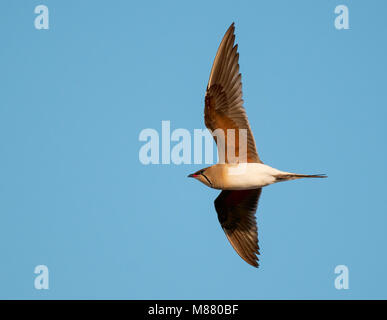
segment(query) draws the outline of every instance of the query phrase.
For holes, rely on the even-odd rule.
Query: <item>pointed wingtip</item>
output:
[[[256,257],[256,260],[248,260],[244,259],[247,263],[253,267],[258,269],[259,267],[259,259],[260,258]]]
[[[231,22],[233,23],[229,26],[228,31],[232,31],[234,34],[235,26],[235,22]]]

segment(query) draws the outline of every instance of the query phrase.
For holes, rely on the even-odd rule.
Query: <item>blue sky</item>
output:
[[[308,299],[386,298],[386,166],[387,104],[386,81],[386,1],[284,1],[162,1],[14,1],[2,1],[0,13],[0,89],[0,298],[47,299],[73,298],[144,299]],[[230,246],[217,220],[213,202],[219,193],[185,177],[205,165],[142,165],[137,157],[140,147],[139,134],[143,128],[161,129],[161,120],[171,120],[171,128],[204,128],[203,109],[204,94],[212,62],[223,34],[234,20],[239,48],[245,105],[262,161],[279,169],[303,173],[327,173],[329,179],[292,181],[267,187],[263,191],[257,215],[261,252],[259,269],[252,268],[241,260]],[[46,4],[50,11],[50,30],[36,30],[34,7],[40,4]],[[350,30],[336,30],[334,8],[345,3],[349,9]],[[349,290],[336,290],[334,268],[341,263],[349,267]],[[34,268],[42,264],[49,268],[50,290],[36,290]]]

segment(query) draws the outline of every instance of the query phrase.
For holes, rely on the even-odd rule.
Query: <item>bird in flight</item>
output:
[[[241,76],[239,72],[239,55],[237,51],[238,45],[234,45],[235,37],[235,28],[233,23],[226,32],[221,42],[215,57],[211,71],[205,97],[204,119],[206,126],[212,134],[217,145],[219,162],[212,166],[200,170],[188,176],[193,178],[212,188],[222,190],[214,202],[219,221],[230,243],[241,258],[254,267],[258,267],[258,258],[259,252],[257,226],[255,215],[262,188],[273,183],[304,178],[325,178],[327,175],[313,175],[299,174],[282,171],[263,164],[258,155],[255,142],[243,104]]]

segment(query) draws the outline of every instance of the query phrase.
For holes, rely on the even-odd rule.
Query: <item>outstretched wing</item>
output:
[[[259,198],[261,194],[262,188],[257,189],[247,190],[223,190],[215,201],[215,208],[217,212],[219,221],[229,241],[241,258],[254,267],[258,267],[258,258],[259,252],[257,226],[256,222],[255,213],[257,209]]]
[[[212,68],[207,88],[205,99],[205,126],[212,131],[222,128],[225,138],[220,144],[217,137],[214,136],[220,154],[224,155],[226,163],[235,162],[231,159],[228,159],[227,152],[227,148],[232,148],[235,150],[232,154],[249,162],[258,163],[262,163],[257,152],[255,142],[243,104],[242,95],[242,86],[238,60],[239,56],[237,49],[238,45],[234,45],[235,36],[234,33],[234,22],[229,28],[223,38],[217,52]],[[239,154],[239,129],[246,129],[247,137],[247,154]],[[227,129],[234,129],[235,133],[235,139],[231,139],[227,141]],[[243,152],[243,147],[240,151]]]

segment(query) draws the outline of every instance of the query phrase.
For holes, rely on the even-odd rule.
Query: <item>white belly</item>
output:
[[[253,189],[263,187],[271,184],[275,182],[275,178],[274,176],[283,172],[279,170],[273,168],[267,165],[258,163],[240,163],[242,164],[231,165],[227,165],[226,173],[224,177],[224,185],[222,189],[229,190],[240,190]]]

